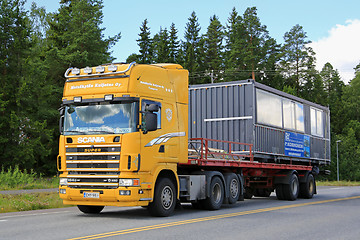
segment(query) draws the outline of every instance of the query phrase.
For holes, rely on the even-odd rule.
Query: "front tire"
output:
[[[166,178],[160,178],[157,183],[155,189],[153,202],[150,203],[148,207],[149,213],[153,216],[162,217],[166,217],[171,215],[174,211],[176,204],[176,200],[177,198],[176,193],[176,189],[174,184],[170,179]]]
[[[81,205],[77,205],[78,209],[82,212],[88,214],[97,214],[101,212],[103,210],[104,206],[97,206]]]

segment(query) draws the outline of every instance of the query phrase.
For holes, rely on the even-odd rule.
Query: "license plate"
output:
[[[83,195],[84,198],[99,198],[100,195],[99,192],[84,192]]]

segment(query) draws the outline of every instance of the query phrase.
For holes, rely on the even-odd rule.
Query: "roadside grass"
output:
[[[11,168],[11,167],[7,170],[2,169],[0,173],[0,190],[9,190],[32,189],[38,189],[57,188],[59,183],[59,177],[46,178],[41,175],[39,175],[32,170],[29,172],[25,170],[21,171],[17,165],[15,168]]]
[[[338,181],[340,182],[336,181],[318,181],[316,182],[317,186],[360,186],[360,182],[352,181]]]
[[[23,211],[56,208],[60,208],[69,207],[69,205],[64,205],[59,197],[59,193],[34,193],[30,194],[19,194],[15,195],[9,194],[4,194],[0,195],[0,213],[14,212]]]

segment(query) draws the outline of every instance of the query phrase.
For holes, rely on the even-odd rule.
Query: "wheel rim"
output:
[[[214,202],[216,203],[220,202],[221,198],[221,187],[219,183],[215,183],[217,184],[214,184],[213,191],[212,191]]]
[[[230,184],[230,194],[232,198],[236,198],[239,190],[238,187],[238,181],[237,183],[236,179],[232,179],[231,183]]]
[[[311,180],[309,183],[309,192],[311,195],[314,191],[314,182]]]
[[[167,210],[171,208],[173,200],[173,193],[172,189],[168,186],[166,186],[163,190],[161,196],[162,200],[162,204],[164,208],[165,209]]]

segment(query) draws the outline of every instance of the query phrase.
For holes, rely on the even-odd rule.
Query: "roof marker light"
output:
[[[73,99],[75,103],[78,103],[82,102],[82,97],[74,97],[74,99]]]
[[[104,98],[105,101],[112,101],[114,96],[112,95],[114,94],[108,94],[110,95],[105,95]]]
[[[105,67],[103,66],[99,66],[97,67],[96,68],[96,72],[103,73],[105,71]]]
[[[71,72],[72,74],[76,75],[80,74],[80,69],[78,68],[73,68]]]
[[[89,74],[93,73],[92,72],[92,68],[91,67],[87,67],[84,69],[84,73]]]
[[[115,65],[109,65],[108,67],[108,71],[114,72],[117,71],[117,66]]]

